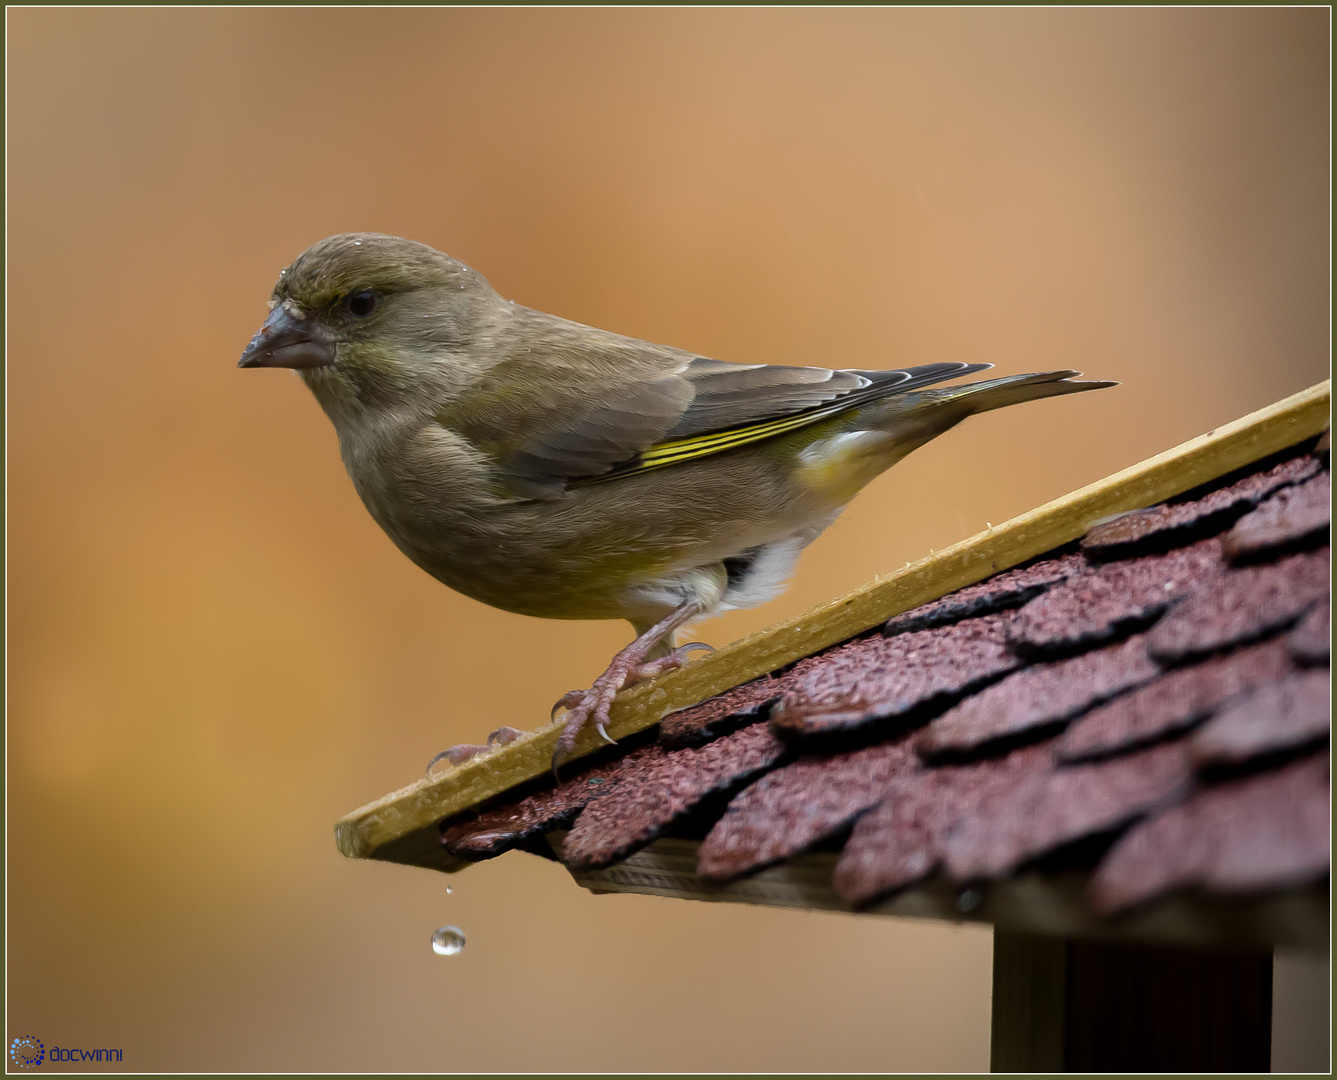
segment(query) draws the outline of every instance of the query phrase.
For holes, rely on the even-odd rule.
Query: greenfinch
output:
[[[1107,381],[1076,381],[1069,370],[1017,375],[947,387],[936,384],[987,368],[989,364],[937,363],[889,371],[730,363],[590,327],[506,301],[470,267],[424,244],[388,235],[352,232],[318,241],[282,272],[272,294],[269,316],[243,353],[239,366],[295,368],[335,426],[344,465],[371,516],[409,559],[447,586],[503,610],[551,619],[629,619],[637,635],[587,691],[572,691],[557,704],[569,710],[553,764],[570,752],[581,729],[591,723],[605,739],[610,706],[619,689],[683,664],[700,643],[674,648],[674,632],[696,617],[762,604],[782,591],[800,553],[868,482],[921,445],[975,413],[1036,399],[1113,386]],[[486,748],[470,743],[439,754],[457,763]],[[519,732],[503,727],[487,743],[507,742]]]

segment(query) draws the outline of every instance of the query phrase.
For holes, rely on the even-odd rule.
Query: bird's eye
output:
[[[362,290],[349,296],[346,303],[349,313],[356,318],[365,318],[373,312],[378,302],[378,295],[373,290]]]

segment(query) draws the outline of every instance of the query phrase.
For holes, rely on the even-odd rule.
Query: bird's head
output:
[[[270,300],[271,313],[238,361],[242,368],[279,367],[296,369],[335,421],[348,413],[420,402],[433,396],[433,390],[468,378],[468,348],[499,298],[482,277],[462,263],[426,245],[397,237],[368,232],[334,235],[311,246],[281,273]]]

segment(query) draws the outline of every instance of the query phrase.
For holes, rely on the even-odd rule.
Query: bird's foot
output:
[[[454,765],[460,765],[477,755],[498,746],[505,745],[512,742],[524,733],[513,727],[504,726],[489,734],[486,744],[458,744],[435,755],[429,762],[426,769],[426,775],[430,777],[434,766],[443,759]]]
[[[700,642],[693,642],[675,649],[666,655],[651,661],[645,661],[645,655],[655,643],[639,638],[616,655],[609,667],[587,691],[569,691],[553,706],[554,719],[560,709],[568,710],[565,726],[558,739],[553,758],[554,773],[561,760],[573,750],[578,736],[587,724],[591,723],[605,742],[615,746],[615,741],[608,733],[611,705],[619,691],[685,665],[691,652],[699,650],[713,651],[713,646]]]
[[[606,743],[616,744],[605,728],[609,722],[609,711],[618,691],[625,685],[631,670],[628,666],[620,665],[615,657],[614,663],[595,682],[589,690],[569,692],[553,706],[554,719],[559,710],[567,709],[564,728],[558,738],[552,761],[554,774],[560,761],[572,751],[580,731],[592,721],[595,729]]]

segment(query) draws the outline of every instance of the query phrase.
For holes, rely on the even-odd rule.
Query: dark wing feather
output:
[[[799,414],[829,403],[848,402],[848,407],[894,392],[901,392],[980,369],[978,365],[948,363],[893,370],[864,370],[731,364],[699,357],[680,376],[691,383],[696,391],[691,404],[666,438],[675,439],[727,430],[783,416]]]
[[[618,391],[610,398],[578,410],[529,440],[503,462],[512,489],[527,498],[559,498],[567,488],[665,466],[764,439],[888,395],[912,390],[990,366],[948,363],[882,371],[735,364],[695,357],[675,374]]]
[[[692,401],[677,423],[666,435],[672,439],[722,430],[768,418],[791,414],[821,405],[868,385],[868,380],[858,373],[811,367],[791,367],[764,365],[741,365],[700,358],[691,362],[681,376],[695,390]]]

